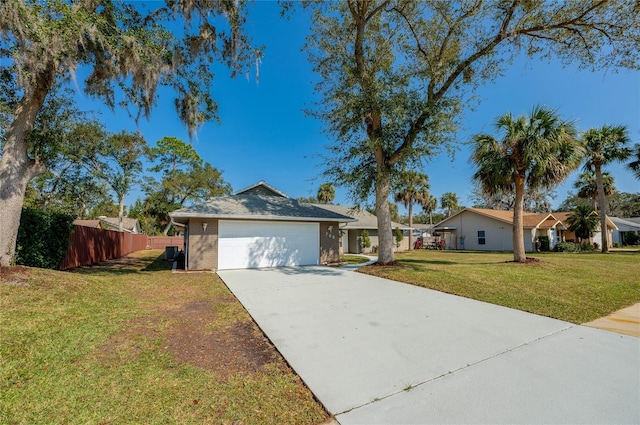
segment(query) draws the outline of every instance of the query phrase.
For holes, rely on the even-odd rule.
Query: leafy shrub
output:
[[[620,244],[616,242],[614,242],[613,245],[614,248],[619,248],[620,246]]]
[[[576,252],[580,252],[582,247],[578,244],[571,242],[562,242],[557,244],[556,244],[554,248],[554,251],[559,252],[567,252],[571,253]]]
[[[539,244],[540,242],[539,250],[542,251],[550,251],[550,238],[547,236],[539,236],[538,238]]]
[[[397,226],[394,232],[397,248],[399,248],[404,237],[402,232]]]
[[[638,245],[640,242],[640,237],[638,234],[629,232],[628,234],[627,232],[625,239],[625,243],[628,245]]]
[[[368,230],[362,230],[361,235],[361,244],[363,248],[367,248],[371,247],[371,242]]]
[[[589,243],[583,243],[581,246],[581,250],[585,252],[593,252],[599,249],[599,245],[596,243],[593,244],[593,245]]]
[[[22,212],[20,226],[18,230],[16,257],[16,263],[21,265],[53,269],[58,268],[65,256],[70,242],[70,238],[73,228],[73,217],[67,214],[38,210],[39,209],[24,208]]]

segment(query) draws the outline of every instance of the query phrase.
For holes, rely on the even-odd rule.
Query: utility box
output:
[[[178,247],[176,246],[166,246],[165,249],[165,260],[174,260],[175,257],[178,251]]]

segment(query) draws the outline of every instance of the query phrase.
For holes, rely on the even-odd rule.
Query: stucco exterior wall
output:
[[[339,262],[340,258],[340,236],[338,223],[332,222],[321,222],[319,227],[320,235],[320,264]]]
[[[443,225],[456,228],[455,233],[457,236],[457,248],[461,249],[460,237],[464,237],[464,249],[471,250],[506,251],[513,249],[512,240],[512,225],[502,222],[467,211],[465,211],[438,225]],[[478,231],[485,231],[484,236],[485,244],[481,244],[478,235]],[[530,232],[525,232],[525,239],[530,239]],[[451,248],[455,249],[453,244],[448,244]],[[531,247],[531,242],[528,246]]]
[[[188,270],[216,270],[218,263],[218,219],[190,219],[188,225],[188,230],[189,234],[188,243],[187,266]],[[208,224],[205,232],[203,225],[204,221]]]

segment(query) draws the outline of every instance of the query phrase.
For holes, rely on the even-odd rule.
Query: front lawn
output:
[[[47,423],[96,424],[170,423],[175,424],[215,423],[228,424],[317,424],[329,416],[257,327],[248,314],[215,273],[171,274],[160,250],[139,252],[107,266],[82,269],[72,273],[28,268],[2,269],[0,280],[0,424],[43,424]]]
[[[345,254],[340,256],[340,262],[352,265],[365,263],[369,261],[369,258],[363,256],[357,255],[356,255]]]
[[[532,256],[539,258],[539,262],[524,264],[512,263],[513,253],[491,253],[444,251],[417,250],[406,253],[396,254],[397,266],[367,266],[359,270],[366,273],[487,302],[522,310],[579,324],[593,320],[640,301],[640,252],[622,252],[606,254],[591,253],[577,254],[555,253],[538,253]]]

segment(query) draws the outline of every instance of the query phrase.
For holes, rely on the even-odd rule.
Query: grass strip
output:
[[[604,254],[594,253],[573,254],[561,253],[535,253],[540,262],[521,264],[511,262],[514,256],[510,253],[415,250],[396,255],[397,264],[393,266],[368,266],[361,268],[361,272],[440,291],[580,324],[605,316],[617,310],[640,302],[640,252],[625,252]]]

